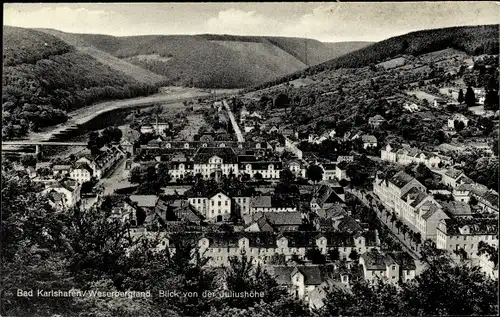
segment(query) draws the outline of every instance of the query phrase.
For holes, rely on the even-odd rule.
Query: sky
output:
[[[119,36],[162,34],[224,34],[305,37],[327,42],[356,41],[376,41],[418,30],[465,25],[498,24],[500,15],[500,2],[472,2],[413,2],[345,3],[339,2],[249,3],[64,3],[4,4],[4,25],[34,28],[52,28],[71,33],[95,33]]]

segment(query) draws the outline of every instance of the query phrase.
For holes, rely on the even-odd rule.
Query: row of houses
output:
[[[178,242],[195,245],[201,255],[209,259],[208,265],[216,267],[226,267],[230,265],[229,258],[233,256],[246,256],[251,258],[254,264],[270,264],[274,255],[284,255],[286,262],[294,257],[305,259],[307,249],[318,249],[323,255],[327,255],[329,251],[335,249],[339,251],[340,259],[349,260],[349,256],[354,249],[357,254],[363,254],[368,251],[380,248],[380,241],[377,234],[371,231],[352,234],[341,232],[302,232],[298,231],[274,232],[248,232],[172,232],[168,233],[164,232],[158,234],[150,232],[139,232],[131,235],[136,238],[144,236],[159,237],[157,248],[162,249],[167,248],[174,253]]]
[[[397,149],[393,148],[390,144],[387,144],[385,148],[381,150],[381,160],[404,165],[408,165],[412,163],[416,163],[417,164],[422,163],[429,168],[437,168],[443,166],[451,166],[453,162],[452,158],[438,153],[434,153],[426,151],[411,147],[409,145],[403,144],[401,148]]]

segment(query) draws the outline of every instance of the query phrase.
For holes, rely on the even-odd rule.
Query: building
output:
[[[42,194],[47,195],[52,206],[59,210],[65,210],[69,208],[73,207],[79,202],[81,198],[80,194],[81,188],[81,184],[74,180],[69,178],[66,178],[47,186],[47,188],[42,191]]]
[[[200,147],[197,151],[193,158],[193,171],[194,175],[199,173],[206,179],[213,176],[218,176],[215,174],[224,175],[229,175],[231,174],[238,175],[238,160],[237,156],[232,148],[222,147]]]
[[[440,98],[435,98],[433,104],[435,108],[438,108],[444,107],[447,105],[448,101]]]
[[[221,191],[217,191],[201,193],[187,193],[189,204],[194,207],[194,209],[202,215],[208,220],[214,222],[219,222],[226,221],[230,218],[231,214],[231,199],[228,195]]]
[[[57,164],[52,166],[53,176],[60,176],[65,177],[63,176],[68,176],[71,170],[72,166],[68,164]]]
[[[414,260],[408,254],[401,252],[382,253],[377,251],[372,251],[360,255],[359,262],[363,270],[363,274],[366,281],[373,284],[379,281],[383,281],[395,284],[408,281],[415,277],[416,266]]]
[[[331,249],[338,249],[341,258],[350,261],[349,255],[355,248],[359,255],[369,250],[378,249],[380,243],[372,231],[361,234],[351,234],[339,232],[330,232],[326,233],[294,231],[290,232],[241,232],[175,232],[167,234],[159,246],[168,247],[171,252],[175,252],[175,242],[179,241],[190,242],[197,246],[201,255],[209,259],[208,265],[215,267],[228,266],[230,256],[246,256],[251,258],[254,264],[260,263],[265,264],[270,262],[274,255],[284,256],[286,261],[290,260],[294,255],[304,259],[307,249],[318,248],[325,256]]]
[[[395,212],[398,218],[408,225],[410,229],[421,234],[422,240],[429,239],[434,240],[436,235],[437,225],[440,220],[449,218],[443,210],[441,205],[429,194],[424,186],[414,178],[403,171],[396,173],[391,179],[379,179],[377,174],[374,185],[374,192],[389,210]]]
[[[451,218],[440,221],[438,227],[436,245],[438,249],[443,249],[453,253],[455,251],[462,249],[466,252],[469,259],[478,258],[477,254],[479,242],[482,241],[498,248],[498,219],[494,218]]]
[[[243,231],[252,232],[263,231],[274,232],[283,232],[298,231],[300,226],[303,224],[304,215],[298,211],[293,212],[266,212],[264,213],[260,212],[244,217],[244,221],[248,223]]]
[[[306,169],[305,167],[300,161],[296,160],[291,160],[293,161],[289,161],[287,165],[288,169],[297,177],[300,177],[305,178],[306,176]]]
[[[297,206],[292,202],[288,200],[283,200],[276,197],[270,196],[257,196],[251,198],[250,207],[250,213],[252,214],[260,212],[264,213],[271,212],[297,212]]]
[[[365,149],[375,147],[377,147],[377,140],[375,136],[371,135],[362,135],[361,137],[363,144],[363,148]]]
[[[499,210],[498,206],[499,196],[497,192],[483,185],[475,183],[472,184],[468,183],[462,183],[453,189],[453,196],[455,200],[464,202],[468,203],[472,197],[476,198],[478,207],[480,207],[482,212],[485,213],[498,214]]]
[[[468,183],[472,182],[463,172],[463,171],[452,168],[450,168],[443,173],[442,176],[441,182],[453,188],[454,188],[463,183]]]
[[[260,174],[263,179],[279,179],[281,171],[283,168],[283,164],[281,161],[269,160],[252,161],[248,161],[240,160],[238,168],[240,175],[245,174],[249,175],[250,177],[255,178],[256,174]]]
[[[91,167],[86,163],[77,163],[70,173],[70,177],[75,180],[82,184],[91,180],[94,174],[94,173]]]
[[[387,161],[403,165],[408,165],[412,163],[416,163],[417,164],[422,163],[431,169],[439,167],[442,165],[451,163],[449,160],[442,161],[442,156],[435,153],[424,151],[411,147],[407,145],[403,145],[399,150],[394,151],[390,144],[387,144],[385,148],[381,150],[381,160]]]
[[[376,116],[370,117],[368,121],[369,125],[375,128],[379,127],[380,125],[386,121],[382,116],[377,114]]]
[[[469,119],[465,116],[462,114],[456,113],[449,119],[448,120],[448,127],[452,129],[455,129],[455,122],[458,121],[462,122],[465,125],[463,126],[468,126]]]
[[[278,265],[268,267],[268,272],[276,279],[277,283],[288,291],[290,295],[297,299],[303,300],[307,305],[310,301],[310,297],[313,292],[319,285],[323,283],[324,279],[321,273],[319,266],[276,266]]]

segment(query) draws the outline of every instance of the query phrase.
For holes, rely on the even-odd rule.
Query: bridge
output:
[[[48,141],[41,141],[21,140],[15,141],[2,141],[1,151],[9,150],[5,147],[16,146],[35,146],[35,154],[38,155],[42,152],[42,146],[66,146],[71,147],[80,146],[84,147],[87,146],[87,142],[70,142]]]

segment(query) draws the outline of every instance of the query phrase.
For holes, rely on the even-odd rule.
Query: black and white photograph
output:
[[[497,316],[499,312],[498,262],[499,180],[499,56],[500,2],[484,1],[384,2],[339,1],[335,2],[301,2],[3,3],[3,35],[0,249],[0,317],[278,317],[385,316]]]

